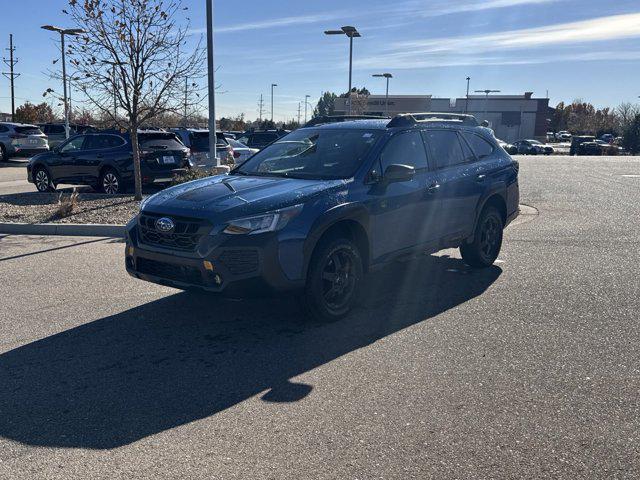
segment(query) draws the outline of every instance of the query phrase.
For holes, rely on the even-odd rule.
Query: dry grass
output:
[[[64,193],[60,193],[58,199],[57,208],[52,216],[55,220],[55,218],[65,218],[70,216],[78,209],[79,201],[78,197],[79,195],[75,188],[74,188],[71,194],[66,197]]]

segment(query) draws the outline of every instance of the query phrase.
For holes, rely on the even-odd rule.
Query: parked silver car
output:
[[[259,152],[259,149],[255,148],[251,148],[243,144],[236,140],[228,138],[227,140],[233,149],[233,154],[236,166],[240,165],[250,158],[255,153]]]
[[[34,125],[17,123],[4,122],[0,124],[0,161],[6,161],[12,156],[32,156],[49,150],[49,145],[46,137],[39,127]]]

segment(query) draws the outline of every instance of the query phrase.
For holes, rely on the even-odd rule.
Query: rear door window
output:
[[[38,127],[32,126],[17,126],[15,127],[14,128],[15,132],[20,134],[27,135],[42,135],[43,133]]]
[[[479,136],[479,135],[468,132],[462,132],[463,137],[467,141],[471,148],[474,152],[478,159],[482,159],[491,155],[494,151],[494,146],[486,140]]]
[[[185,149],[183,144],[174,133],[167,133],[159,132],[157,133],[149,133],[139,134],[139,143],[140,147],[144,148],[164,150],[172,150]]]
[[[438,169],[445,168],[465,163],[465,156],[463,152],[457,132],[450,130],[426,130],[423,133],[428,145],[432,157],[435,161]]]
[[[410,131],[395,135],[389,141],[382,152],[381,159],[381,163],[382,173],[390,164],[398,164],[412,166],[417,170],[419,169],[428,168],[427,158],[424,144],[421,136],[418,131]]]
[[[85,144],[84,147],[85,150],[92,150],[105,149],[112,148],[120,146],[124,144],[124,139],[115,135],[89,135]]]

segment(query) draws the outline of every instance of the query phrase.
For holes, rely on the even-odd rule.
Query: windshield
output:
[[[255,155],[233,173],[240,174],[322,179],[335,179],[351,177],[364,159],[380,135],[380,131],[374,130],[346,129],[300,129],[280,139]]]

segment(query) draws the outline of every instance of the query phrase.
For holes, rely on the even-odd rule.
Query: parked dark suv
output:
[[[112,194],[121,193],[134,182],[133,163],[133,151],[129,135],[115,132],[103,132],[77,135],[62,143],[48,152],[32,157],[27,167],[28,181],[33,183],[40,192],[53,191],[58,184],[89,185],[105,193]],[[143,184],[168,183],[173,179],[174,174],[185,171],[189,166],[188,157],[189,151],[173,132],[143,130],[138,133],[138,139],[141,158],[141,172]]]
[[[267,147],[230,173],[175,186],[145,200],[138,215],[126,227],[126,269],[133,277],[186,290],[195,287],[214,292],[234,293],[250,291],[251,286],[275,291],[301,289],[307,308],[318,318],[332,320],[347,314],[356,300],[363,275],[404,254],[459,247],[465,262],[474,267],[490,267],[500,252],[504,227],[519,214],[518,164],[500,147],[485,128],[474,126],[475,119],[460,115],[456,120],[405,115],[389,120],[360,120],[298,129]]]

